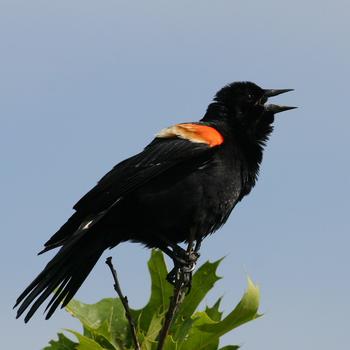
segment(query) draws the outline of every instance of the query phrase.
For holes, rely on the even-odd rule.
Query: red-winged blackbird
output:
[[[90,272],[105,249],[111,248],[124,241],[140,242],[149,247],[157,247],[176,258],[177,251],[176,244],[193,239],[200,243],[203,238],[223,225],[237,203],[250,192],[256,181],[265,144],[273,128],[274,114],[294,108],[270,104],[265,105],[268,98],[291,90],[265,90],[250,82],[235,82],[218,91],[200,122],[183,123],[161,130],[150,144],[140,153],[119,163],[99,181],[97,185],[74,205],[75,212],[67,221],[45,244],[44,252],[57,247],[62,247],[43,270],[19,297],[15,306],[21,304],[17,313],[17,318],[31,305],[30,309],[25,318],[26,323],[42,303],[53,293],[47,308],[46,319],[51,316],[60,303],[64,306],[70,301]]]

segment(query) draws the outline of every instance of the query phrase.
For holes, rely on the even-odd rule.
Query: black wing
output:
[[[45,248],[42,252],[52,249],[63,244],[67,238],[71,236],[78,228],[101,219],[109,209],[124,197],[130,193],[169,169],[184,162],[190,162],[192,159],[195,164],[197,159],[203,159],[204,162],[210,159],[213,149],[204,143],[196,143],[185,139],[175,138],[156,138],[140,153],[119,163],[99,181],[97,185],[93,188],[74,205],[75,212],[72,216],[45,244]]]

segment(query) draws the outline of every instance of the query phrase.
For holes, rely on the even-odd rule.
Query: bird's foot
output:
[[[174,268],[168,273],[167,277],[167,281],[172,284],[175,285],[179,283],[184,287],[188,288],[187,294],[190,291],[192,282],[192,274],[195,269],[197,261],[199,257],[199,253],[195,250],[187,251],[179,247],[178,246],[177,254],[173,258],[174,264]]]
[[[192,250],[188,251],[177,245],[176,245],[172,247],[172,254],[170,257],[173,259],[175,267],[177,264],[180,265],[187,266],[192,264],[190,263],[196,263],[196,262],[200,256],[200,255],[197,249]]]

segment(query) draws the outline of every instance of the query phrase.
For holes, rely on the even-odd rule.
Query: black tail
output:
[[[38,255],[42,254],[52,249],[56,248],[65,244],[76,232],[83,223],[88,221],[84,212],[83,215],[79,212],[75,212],[59,230],[44,244],[44,249],[38,253]]]
[[[16,302],[15,307],[21,304],[17,312],[17,318],[21,316],[26,309],[31,306],[24,320],[27,322],[43,302],[49,297],[51,293],[54,293],[45,310],[47,312],[46,319],[50,318],[58,306],[62,303],[62,309],[70,301],[82,284],[96,263],[106,247],[102,240],[98,240],[98,236],[94,234],[94,230],[88,231],[84,230],[76,233],[62,247],[44,269],[24,291],[19,297]]]

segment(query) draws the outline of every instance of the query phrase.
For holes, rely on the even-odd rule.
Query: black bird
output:
[[[42,271],[18,298],[15,307],[19,305],[17,318],[31,305],[25,317],[26,323],[42,303],[53,293],[46,308],[47,320],[61,303],[63,308],[76,293],[104,251],[124,241],[140,242],[148,247],[158,247],[175,259],[181,260],[181,249],[176,247],[178,243],[193,239],[200,243],[203,238],[220,228],[226,221],[236,204],[251,191],[256,182],[265,144],[273,129],[274,114],[294,108],[266,103],[269,98],[292,90],[266,90],[250,82],[235,82],[224,87],[218,91],[200,122],[178,124],[161,130],[150,144],[140,153],[119,163],[99,181],[96,185],[74,205],[75,212],[61,228],[46,242],[42,253],[57,247],[62,247]]]

